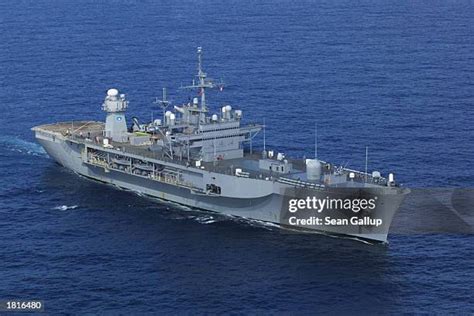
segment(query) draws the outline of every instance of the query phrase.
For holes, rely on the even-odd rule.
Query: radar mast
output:
[[[162,124],[165,124],[165,117],[166,109],[171,103],[171,102],[167,100],[167,90],[168,89],[164,88],[162,90],[162,98],[160,101],[157,97],[154,103],[159,105],[162,109]]]
[[[202,116],[201,120],[203,120],[206,112],[207,112],[206,95],[206,89],[208,88],[210,89],[219,87],[221,91],[224,83],[220,82],[217,84],[210,78],[208,78],[202,67],[202,47],[197,47],[198,63],[198,74],[195,76],[199,79],[197,83],[194,79],[192,85],[183,87],[189,89],[198,89],[198,94],[201,99],[201,116]]]

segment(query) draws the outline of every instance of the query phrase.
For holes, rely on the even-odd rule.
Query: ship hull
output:
[[[274,223],[295,229],[296,231],[319,232],[349,236],[377,242],[386,242],[391,221],[403,199],[403,194],[396,194],[383,198],[387,201],[377,209],[377,216],[383,220],[383,226],[376,229],[341,225],[332,226],[320,225],[293,225],[290,221],[291,214],[287,213],[287,208],[283,207],[288,199],[299,194],[289,190],[282,190],[261,196],[248,198],[217,196],[197,194],[186,188],[152,180],[96,166],[85,164],[82,155],[84,145],[72,142],[59,138],[46,138],[37,136],[38,141],[49,155],[61,165],[83,176],[99,181],[115,185],[115,186],[187,206],[228,215]],[[313,192],[313,195],[318,196],[322,199],[328,197],[329,192]],[[320,213],[321,217],[324,221],[324,216]]]

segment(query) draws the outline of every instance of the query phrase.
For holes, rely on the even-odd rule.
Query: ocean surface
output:
[[[194,96],[176,88],[189,83],[196,71],[196,46],[203,46],[205,70],[213,77],[223,79],[227,85],[223,92],[209,94],[210,107],[216,110],[225,102],[241,108],[246,122],[267,122],[267,146],[292,156],[312,155],[314,122],[318,124],[320,158],[357,169],[364,169],[365,146],[369,146],[369,169],[395,173],[396,180],[411,188],[472,188],[474,184],[474,1],[450,1],[368,1],[211,0],[177,1],[18,0],[0,3],[0,299],[43,299],[46,312],[74,314],[235,313],[255,314],[293,312],[400,314],[405,313],[474,314],[474,235],[455,231],[401,232],[389,235],[389,245],[375,245],[321,235],[294,235],[262,223],[232,219],[157,201],[81,178],[56,164],[35,142],[30,127],[49,122],[105,118],[100,106],[108,88],[115,87],[127,94],[130,101],[129,114],[147,119],[161,114],[152,102],[166,86],[175,104]],[[399,226],[417,224],[437,215],[437,209],[413,204],[403,207],[395,221]]]

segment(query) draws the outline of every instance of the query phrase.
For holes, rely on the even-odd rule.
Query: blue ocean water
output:
[[[472,164],[474,156],[474,2],[465,0],[453,1],[299,1],[279,0],[217,1],[205,0],[174,2],[170,1],[21,0],[0,2],[0,299],[44,299],[47,313],[101,313],[142,314],[163,312],[236,313],[324,312],[329,313],[474,313],[474,235],[465,234],[391,234],[389,246],[378,246],[329,237],[285,234],[277,229],[256,223],[239,221],[155,201],[81,178],[55,164],[34,141],[30,127],[49,122],[105,118],[100,108],[106,89],[116,87],[129,95],[131,113],[146,118],[161,114],[151,101],[167,86],[173,101],[186,101],[191,95],[174,88],[190,81],[196,70],[195,48],[203,45],[206,72],[227,82],[224,92],[209,95],[215,109],[225,101],[242,108],[246,121],[267,122],[267,144],[293,156],[312,155],[314,121],[318,123],[319,153],[321,158],[363,170],[366,146],[370,146],[370,168],[395,173],[398,180],[410,187],[472,187],[474,183]]]

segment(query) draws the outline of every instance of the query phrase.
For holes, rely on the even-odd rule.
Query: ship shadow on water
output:
[[[470,235],[474,234],[474,188],[416,188],[408,195],[395,217],[391,229],[391,233],[399,235],[430,234],[457,234]]]

